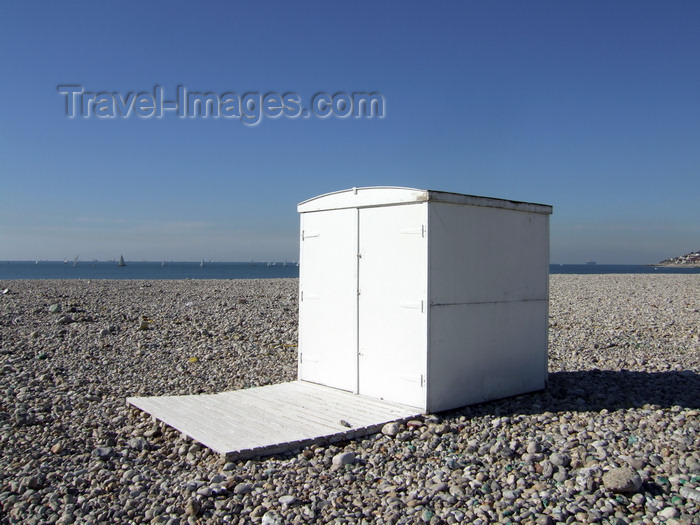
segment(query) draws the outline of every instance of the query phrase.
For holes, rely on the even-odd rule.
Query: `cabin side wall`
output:
[[[548,249],[548,215],[544,214],[484,207],[431,202],[428,221],[430,313],[427,396],[427,410],[434,412],[523,393],[544,388],[547,365]]]

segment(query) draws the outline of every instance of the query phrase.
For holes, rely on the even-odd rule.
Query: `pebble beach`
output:
[[[323,446],[312,446],[281,455],[230,462],[126,404],[127,396],[212,393],[296,380],[297,302],[298,280],[21,280],[0,282],[0,523],[190,523],[336,523],[397,524],[401,523],[644,524],[700,524],[700,275],[562,275],[550,275],[549,383],[542,391],[386,426],[382,432],[360,439]]]

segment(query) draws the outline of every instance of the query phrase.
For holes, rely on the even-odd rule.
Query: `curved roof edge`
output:
[[[489,207],[546,214],[551,214],[553,210],[552,206],[540,204],[486,197],[438,191],[402,187],[382,186],[375,187],[364,187],[354,188],[323,194],[304,201],[298,204],[297,208],[299,213],[336,209],[403,204],[415,202],[436,202]]]

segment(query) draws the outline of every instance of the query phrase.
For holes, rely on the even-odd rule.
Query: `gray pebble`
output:
[[[530,441],[527,446],[527,453],[532,455],[535,454],[542,452],[542,448],[540,443],[536,441]]]
[[[546,461],[541,462],[542,470],[542,476],[546,478],[551,478],[554,472],[554,467],[552,463],[548,460],[544,460]]]
[[[700,503],[700,491],[686,486],[682,486],[679,491],[680,495],[688,500],[691,500]]]
[[[335,455],[332,460],[332,465],[337,468],[354,463],[357,455],[353,452],[342,452]]]
[[[203,486],[196,491],[197,495],[204,497],[210,497],[212,494],[212,488],[208,486]]]
[[[657,512],[657,515],[661,517],[665,520],[675,519],[675,518],[679,517],[680,513],[677,508],[673,507],[667,507]]]
[[[281,525],[284,523],[281,517],[274,511],[270,510],[265,513],[262,517],[262,522],[261,520],[262,525]]]
[[[440,482],[433,485],[428,489],[433,493],[443,492],[448,490],[448,486],[445,482]]]
[[[235,486],[233,492],[237,495],[243,495],[252,492],[252,488],[250,484],[244,483],[240,483],[236,485]]]
[[[571,458],[568,454],[562,453],[554,453],[550,455],[549,459],[553,465],[563,467],[568,467],[571,462]]]
[[[192,492],[197,491],[202,484],[201,482],[194,480],[190,480],[192,481],[188,481],[185,485],[185,489],[190,492]]]
[[[395,422],[391,422],[385,424],[382,428],[381,432],[385,435],[392,437],[396,436],[399,433],[400,427],[399,423]]]
[[[563,467],[559,467],[552,477],[556,482],[563,483],[567,480],[568,476],[567,470]]]
[[[108,460],[114,455],[114,451],[112,447],[98,447],[92,451],[92,456],[101,460]]]
[[[637,491],[641,488],[642,482],[641,478],[637,473],[637,472],[627,467],[621,467],[612,469],[604,474],[602,480],[606,488],[612,492],[619,493],[632,493]]]
[[[147,450],[149,449],[149,443],[145,438],[141,437],[136,437],[129,439],[128,444],[129,448],[140,451]]]
[[[185,507],[185,514],[188,516],[195,517],[200,513],[201,505],[198,500],[194,499],[195,498],[190,498],[187,503]]]
[[[278,500],[281,504],[286,505],[292,505],[296,500],[295,496],[291,495],[283,495],[285,496],[281,496]]]

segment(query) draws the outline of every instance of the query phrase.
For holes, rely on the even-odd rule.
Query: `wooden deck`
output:
[[[128,402],[197,441],[232,460],[279,453],[315,443],[328,443],[375,433],[387,422],[406,420],[422,413],[418,408],[382,401],[303,381],[285,383],[208,395],[141,397],[127,398]]]

